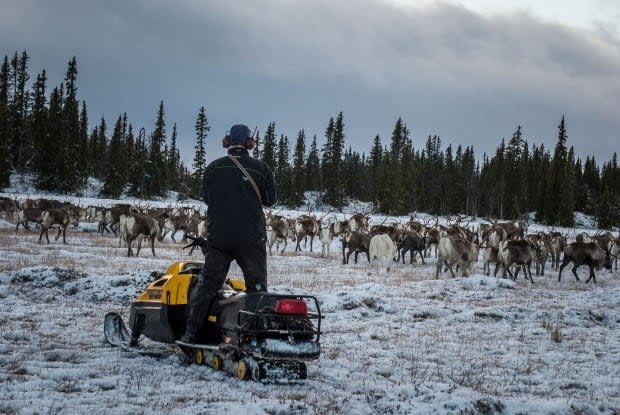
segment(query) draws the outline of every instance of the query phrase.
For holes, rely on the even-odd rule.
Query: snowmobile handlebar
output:
[[[182,249],[184,249],[196,247],[200,247],[201,250],[206,257],[206,255],[208,244],[207,239],[204,238],[200,236],[194,237],[190,235],[186,235],[187,238],[191,240],[191,242],[183,247]]]

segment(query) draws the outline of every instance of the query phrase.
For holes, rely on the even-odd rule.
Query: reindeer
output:
[[[425,264],[424,259],[424,251],[426,247],[426,238],[421,236],[418,232],[414,231],[409,231],[402,239],[398,244],[397,248],[398,252],[398,259],[402,258],[403,265],[405,262],[405,255],[408,251],[410,254],[410,264],[416,262],[416,254],[417,252],[420,256],[423,264]]]
[[[279,254],[283,254],[286,248],[288,241],[289,231],[290,231],[288,223],[286,219],[280,216],[275,216],[269,215],[270,219],[267,225],[267,244],[269,248],[269,254],[272,255],[272,249],[273,245],[277,243],[276,248],[276,252],[279,248],[280,243],[283,243],[283,247]]]
[[[302,250],[300,246],[301,239],[307,236],[311,237],[310,238],[310,252],[312,252],[313,246],[313,241],[315,236],[319,234],[320,226],[318,220],[312,216],[308,215],[302,215],[296,219],[294,228],[297,241],[296,245],[295,252]]]
[[[160,222],[161,238],[163,239],[170,231],[170,236],[173,242],[176,243],[175,235],[178,230],[183,230],[184,234],[183,239],[185,239],[189,226],[189,218],[185,214],[179,213],[178,215],[174,215],[170,216],[166,214],[160,216],[160,218],[163,218],[163,227]]]
[[[498,266],[501,265],[503,269],[503,277],[505,278],[507,271],[513,281],[515,281],[518,275],[519,270],[523,268],[526,280],[529,276],[531,283],[534,283],[531,273],[531,263],[536,259],[536,247],[530,240],[507,240],[501,242],[498,249]],[[514,264],[519,265],[514,275],[509,268]],[[496,267],[494,276],[497,276],[498,267]]]
[[[438,279],[441,268],[444,263],[450,271],[452,278],[456,278],[452,266],[456,264],[462,268],[462,276],[465,277],[474,271],[474,265],[478,257],[478,247],[474,244],[466,239],[462,238],[447,236],[443,236],[439,241],[438,248],[439,254],[436,269],[435,279]]]
[[[358,254],[361,252],[365,252],[369,263],[370,263],[369,248],[370,244],[371,236],[365,233],[354,231],[349,231],[342,240],[342,244],[343,264],[348,264],[351,253],[355,253],[354,258],[355,264],[357,264],[358,258]],[[345,258],[345,248],[348,248],[348,251]]]
[[[387,234],[377,234],[371,237],[368,254],[371,260],[376,260],[377,270],[377,276],[380,272],[381,263],[385,261],[387,264],[386,268],[388,273],[391,271],[390,262],[393,261],[396,254],[397,248],[393,239]]]
[[[128,257],[134,256],[131,246],[132,242],[137,238],[141,236],[149,240],[153,256],[155,256],[154,245],[155,237],[159,241],[163,241],[163,237],[161,236],[159,226],[156,220],[149,216],[136,213],[132,213],[128,215],[124,215],[123,224],[124,226],[121,232],[124,234],[128,249]],[[136,256],[138,256],[141,248],[142,239],[141,237],[138,241]]]
[[[128,204],[115,204],[109,209],[105,209],[105,215],[103,225],[100,229],[102,234],[104,229],[109,231],[107,228],[109,226],[115,236],[117,236],[120,227],[119,224],[121,215],[129,215],[132,210],[132,206]]]
[[[331,223],[326,226],[321,227],[319,235],[319,239],[321,242],[322,251],[321,255],[324,257],[329,256],[331,243],[335,235],[335,223]]]
[[[5,217],[10,220],[12,220],[15,212],[18,210],[18,206],[17,202],[13,199],[6,197],[0,197],[0,214],[4,213]]]
[[[562,271],[571,261],[573,265],[572,271],[577,281],[580,281],[576,271],[576,269],[582,265],[588,265],[590,272],[589,277],[586,281],[587,284],[591,279],[596,283],[594,269],[598,270],[605,268],[611,271],[612,267],[610,252],[606,249],[601,248],[596,242],[575,242],[568,245],[565,250],[563,260],[559,269],[558,282],[561,282]]]
[[[618,258],[620,254],[620,237],[611,241],[609,244],[608,251],[609,249],[610,254],[614,260],[615,265],[615,269],[617,272],[618,268]]]
[[[79,226],[79,218],[74,210],[52,209],[46,209],[41,216],[41,231],[39,241],[40,244],[43,234],[45,234],[48,245],[50,243],[48,233],[49,228],[55,225],[60,225],[55,240],[58,240],[62,230],[63,240],[63,244],[67,244],[66,239],[66,229],[69,224],[75,226]]]
[[[195,236],[204,240],[207,240],[208,220],[206,217],[198,217],[198,221],[196,225],[196,231]],[[191,248],[188,254],[191,256],[194,250],[198,245],[194,244],[190,244]],[[191,240],[191,234],[190,236],[188,232],[188,236]],[[186,245],[183,249],[187,248]]]
[[[33,222],[37,224],[37,227],[41,222],[41,218],[43,211],[37,208],[21,208],[18,212],[18,218],[15,230],[17,233],[18,231],[20,223],[24,229],[29,230],[28,222]]]
[[[426,244],[425,257],[430,257],[431,247],[435,245],[435,257],[439,256],[438,255],[438,246],[441,236],[442,229],[438,225],[438,218],[434,227],[427,227],[425,230]]]
[[[407,224],[406,230],[409,231],[414,231],[420,233],[418,234],[422,234],[424,227],[422,223],[416,220],[415,216],[410,216],[409,222]]]
[[[74,205],[69,202],[62,202],[55,200],[40,198],[35,200],[36,207],[42,210],[55,209],[73,210]]]
[[[564,251],[567,244],[566,237],[562,235],[556,235],[551,238],[549,252],[550,250],[552,264],[551,265],[552,269],[559,270],[561,255]]]
[[[371,214],[378,210],[381,204],[378,201],[376,206],[370,210],[366,212],[360,213],[359,212],[352,215],[348,220],[348,231],[368,232],[369,226],[369,218]]]

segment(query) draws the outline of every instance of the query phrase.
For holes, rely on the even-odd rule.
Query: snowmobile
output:
[[[178,341],[185,331],[186,314],[192,288],[201,272],[204,263],[191,261],[180,261],[170,265],[162,276],[152,283],[131,303],[128,329],[119,313],[111,312],[105,316],[104,333],[107,342],[113,345],[150,354],[139,347],[140,336],[144,336],[169,348],[173,345],[179,348],[197,365],[205,364],[216,370],[223,370],[236,375],[240,380],[251,379],[257,381],[302,380],[307,378],[306,362],[318,359],[320,355],[321,313],[317,297],[306,295],[262,293],[246,293],[244,280],[228,278],[211,307],[195,344]],[[189,237],[193,241],[183,248],[199,246],[207,256],[206,239]]]

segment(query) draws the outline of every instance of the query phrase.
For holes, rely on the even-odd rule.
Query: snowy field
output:
[[[315,242],[314,252],[293,253],[291,243],[284,254],[268,257],[269,285],[272,292],[296,292],[318,296],[324,315],[321,359],[308,364],[308,381],[294,384],[264,384],[241,380],[204,366],[186,365],[182,354],[171,349],[165,358],[138,357],[105,344],[102,319],[108,311],[119,311],[127,320],[130,300],[152,279],[152,272],[161,272],[172,262],[189,256],[169,239],[156,244],[156,258],[144,247],[138,258],[129,258],[113,236],[96,234],[93,223],[67,229],[67,245],[57,242],[38,244],[38,232],[16,231],[12,223],[0,220],[0,413],[35,414],[500,414],[620,414],[620,272],[599,271],[596,284],[575,281],[568,268],[558,284],[556,271],[548,270],[532,284],[520,277],[516,282],[482,275],[482,262],[478,262],[475,276],[451,279],[447,273],[434,280],[435,258],[428,259],[426,264],[397,264],[378,275],[362,255],[359,264],[342,265],[338,241],[333,241],[329,257],[321,258],[319,244]],[[586,267],[579,270],[580,276],[587,277]],[[230,275],[241,275],[233,265]]]

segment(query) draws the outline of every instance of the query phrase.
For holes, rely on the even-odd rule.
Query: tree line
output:
[[[388,141],[375,135],[368,155],[345,145],[345,117],[340,113],[329,119],[320,143],[315,135],[310,139],[302,128],[292,142],[285,134],[277,134],[275,122],[270,122],[262,135],[258,132],[253,156],[266,162],[274,170],[281,204],[294,208],[304,203],[304,191],[314,191],[321,195],[323,202],[338,208],[352,200],[372,201],[378,203],[380,212],[401,215],[417,211],[440,215],[459,214],[507,219],[521,218],[535,210],[537,221],[550,225],[573,226],[575,210],[596,216],[600,227],[608,228],[620,224],[620,171],[615,152],[610,160],[599,164],[593,156],[578,158],[572,146],[568,147],[568,136],[564,116],[558,126],[557,142],[553,150],[527,142],[519,125],[509,140],[502,139],[494,154],[476,158],[473,146],[444,146],[439,136],[431,135],[416,147],[404,120],[398,118]],[[176,123],[168,134],[163,100],[159,104],[151,130],[133,128],[126,113],[120,113],[111,128],[102,116],[91,130],[86,102],[77,97],[77,61],[74,56],[68,63],[64,81],[48,93],[46,70],[39,73],[29,88],[28,53],[24,52],[4,57],[0,70],[0,189],[8,187],[11,173],[34,174],[36,187],[41,190],[79,194],[91,177],[102,181],[101,196],[115,198],[125,195],[147,199],[164,196],[169,190],[178,192],[180,198],[199,197],[202,177],[206,164],[206,142],[210,128],[205,108],[199,108],[195,124],[195,153],[191,168],[184,165],[179,154]]]

